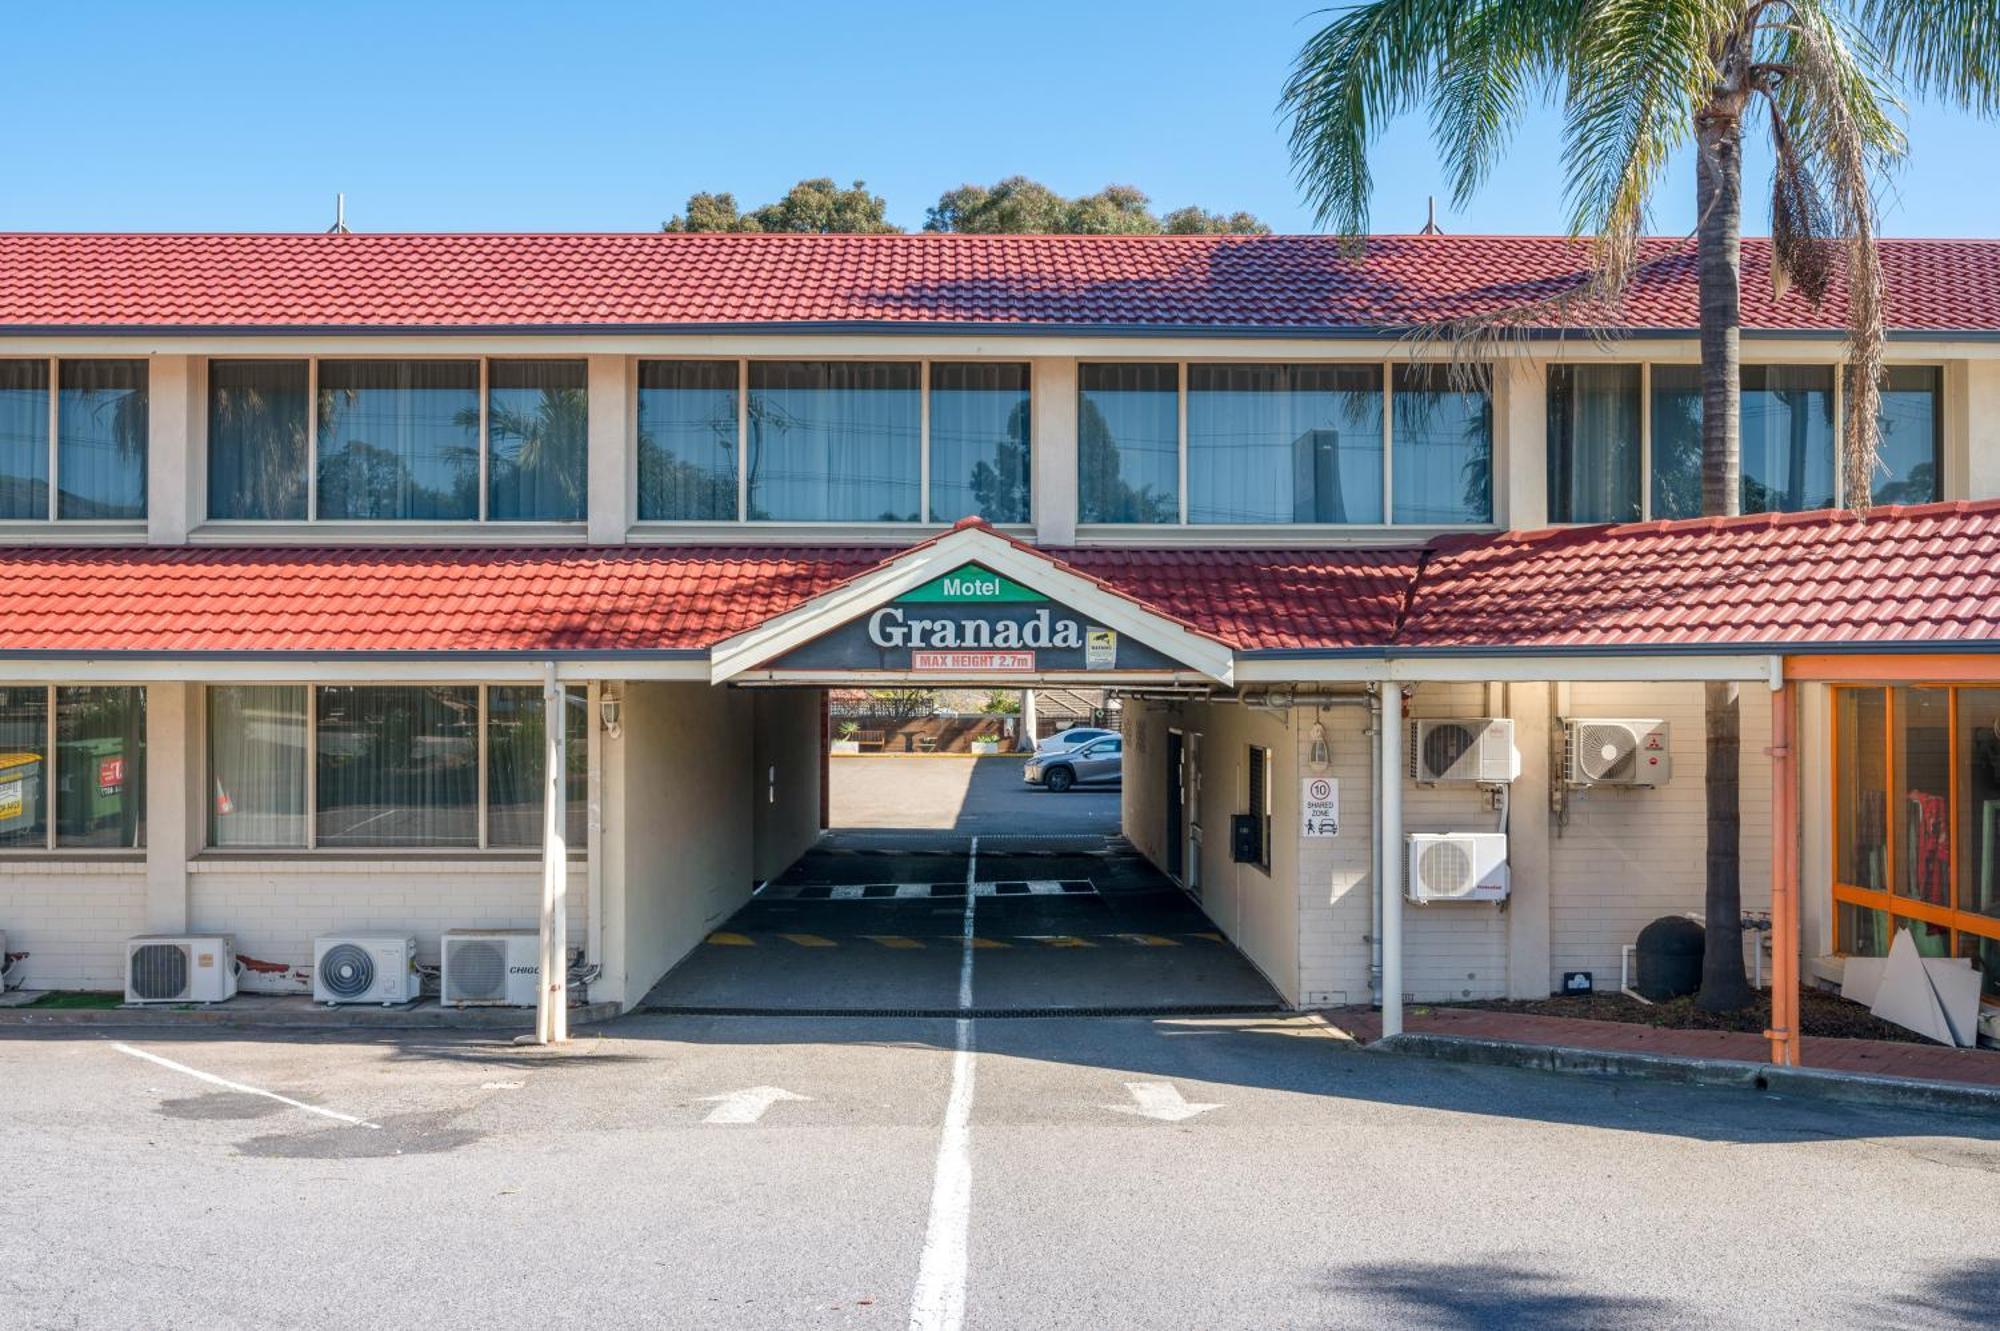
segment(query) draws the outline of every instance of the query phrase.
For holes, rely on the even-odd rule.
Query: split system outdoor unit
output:
[[[1407,836],[1406,896],[1413,902],[1496,902],[1508,897],[1507,834],[1498,832],[1456,832],[1452,833],[1414,833]]]
[[[1519,754],[1514,745],[1513,721],[1505,718],[1450,718],[1442,719],[1412,719],[1408,724],[1408,778],[1421,784],[1446,783],[1504,784],[1516,780],[1520,772]]]
[[[1565,739],[1564,780],[1574,786],[1612,785],[1616,786],[1653,787],[1666,784],[1672,775],[1668,722],[1655,719],[1568,718],[1563,722]]]
[[[314,943],[313,1000],[324,1004],[373,1003],[390,1006],[412,1002],[421,995],[421,976],[416,963],[416,938],[392,934],[353,934],[316,938]]]
[[[540,935],[535,929],[453,929],[443,933],[440,1004],[454,1006],[536,1006],[540,983]]]
[[[237,993],[237,960],[232,936],[225,935],[196,936],[142,936],[129,939],[126,946],[125,997],[126,1003],[213,1003],[227,1000]]]

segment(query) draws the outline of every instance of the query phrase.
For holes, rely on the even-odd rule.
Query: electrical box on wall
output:
[[[1232,860],[1237,863],[1262,863],[1262,820],[1259,816],[1250,814],[1232,815],[1230,821]]]

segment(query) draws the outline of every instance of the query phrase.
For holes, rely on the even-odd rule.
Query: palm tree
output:
[[[1848,504],[1867,508],[1877,464],[1883,282],[1876,247],[1872,182],[1904,153],[1898,94],[1930,95],[1988,117],[2000,108],[2000,0],[1372,0],[1347,7],[1302,47],[1283,95],[1296,171],[1321,220],[1357,242],[1367,232],[1371,145],[1390,118],[1426,109],[1458,203],[1466,203],[1499,163],[1513,130],[1532,102],[1554,98],[1563,110],[1564,170],[1572,235],[1591,237],[1588,262],[1573,289],[1516,320],[1596,310],[1608,325],[1640,261],[1640,241],[1661,177],[1678,149],[1695,151],[1702,380],[1702,513],[1721,516],[1740,512],[1739,386],[1742,150],[1746,128],[1760,120],[1775,157],[1770,212],[1774,289],[1796,288],[1816,305],[1840,282],[1848,299],[1848,377],[1842,470]],[[1733,1011],[1752,1000],[1741,961],[1738,784],[1739,721],[1734,686],[1706,685],[1707,941],[1700,1006]]]

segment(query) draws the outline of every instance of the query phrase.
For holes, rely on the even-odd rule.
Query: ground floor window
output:
[[[145,690],[131,687],[0,686],[0,850],[135,849],[145,846]]]
[[[1841,687],[1834,691],[1834,895],[1837,950],[1848,955],[1885,956],[1897,930],[1908,929],[1923,955],[1968,957],[1980,965],[1986,996],[2000,1000],[2000,687]]]
[[[543,694],[539,686],[231,685],[208,690],[207,727],[210,800],[208,845],[219,848],[533,848],[542,845]],[[585,839],[586,695],[582,688],[566,688],[566,840],[580,850]]]

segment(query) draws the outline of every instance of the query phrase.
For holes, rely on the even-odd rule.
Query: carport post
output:
[[[1380,884],[1381,982],[1381,1035],[1401,1035],[1403,1027],[1402,879],[1404,866],[1402,825],[1403,705],[1401,685],[1392,680],[1381,683],[1379,769],[1375,777],[1380,804],[1381,866]]]
[[[542,979],[537,1008],[536,1043],[564,1042],[567,1038],[567,850],[565,842],[566,787],[566,703],[554,661],[545,664],[544,684],[545,778],[543,885],[540,931],[540,974]]]

